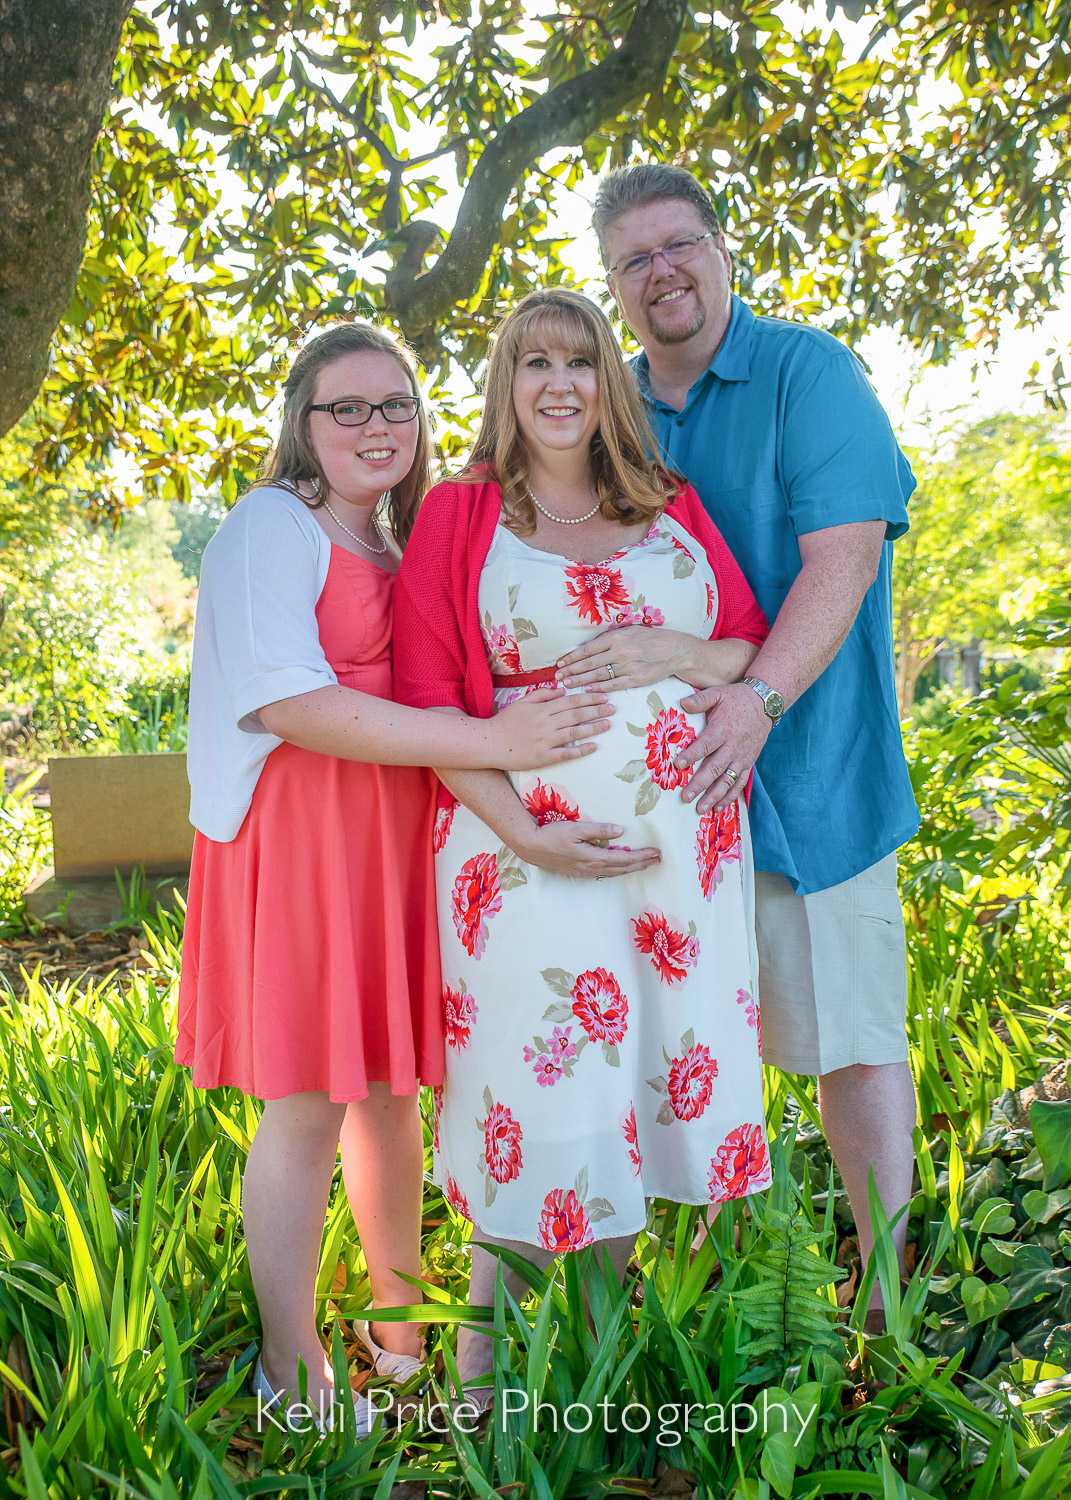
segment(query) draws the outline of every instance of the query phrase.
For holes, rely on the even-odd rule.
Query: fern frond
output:
[[[756,1285],[737,1291],[732,1299],[755,1337],[738,1350],[750,1359],[772,1355],[782,1356],[787,1362],[808,1348],[835,1343],[834,1322],[837,1310],[818,1291],[847,1274],[817,1249],[822,1237],[804,1218],[798,1207],[792,1215],[774,1210],[769,1212],[764,1230],[770,1243],[752,1256],[752,1263],[759,1265],[761,1278]]]

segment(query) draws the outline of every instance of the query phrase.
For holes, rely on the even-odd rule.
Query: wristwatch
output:
[[[763,701],[764,711],[772,722],[772,726],[776,726],[780,720],[785,708],[783,697],[778,691],[759,679],[751,677],[744,677],[741,682],[754,690]]]

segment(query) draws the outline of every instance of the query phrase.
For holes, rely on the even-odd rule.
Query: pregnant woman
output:
[[[768,1185],[769,1163],[763,1120],[749,835],[742,799],[697,816],[678,757],[703,721],[687,711],[687,690],[741,677],[765,634],[765,622],[736,564],[690,488],[652,463],[641,404],[604,314],[579,294],[553,289],[529,294],[501,324],[489,362],[482,429],[468,471],[428,493],[400,569],[395,608],[395,691],[408,704],[488,715],[554,679],[558,661],[610,627],[656,630],[664,650],[641,684],[615,693],[616,712],[595,753],[583,761],[529,773],[444,770],[434,839],[444,993],[446,1072],[435,1113],[436,1175],[450,1203],[477,1226],[474,1240],[509,1245],[537,1263],[603,1240],[622,1266],[655,1195],[690,1204],[718,1203]],[[468,1331],[458,1345],[462,1379],[478,1378],[489,1369],[487,1340]],[[491,1301],[497,1257],[473,1252],[472,1302]]]

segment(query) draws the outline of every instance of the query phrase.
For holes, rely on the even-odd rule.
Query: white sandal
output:
[[[426,1370],[427,1359],[383,1350],[371,1335],[371,1320],[355,1320],[353,1326],[355,1334],[372,1357],[375,1374],[387,1379],[393,1384],[404,1385],[420,1372]]]
[[[383,1415],[368,1397],[351,1391],[356,1425],[356,1434],[359,1438],[367,1436],[383,1423]],[[258,1357],[251,1379],[251,1391],[262,1403],[263,1410],[270,1412],[282,1403],[284,1394],[275,1392],[264,1375],[261,1358]],[[329,1423],[312,1416],[311,1420],[321,1433],[334,1429]],[[311,1410],[311,1403],[307,1403],[307,1408]],[[295,1425],[294,1431],[302,1430]]]

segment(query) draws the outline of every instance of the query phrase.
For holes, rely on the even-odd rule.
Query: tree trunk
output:
[[[94,145],[107,107],[121,31],[133,0],[0,0],[0,436],[8,432],[31,404],[47,371],[50,340],[74,293],[84,251]]]

